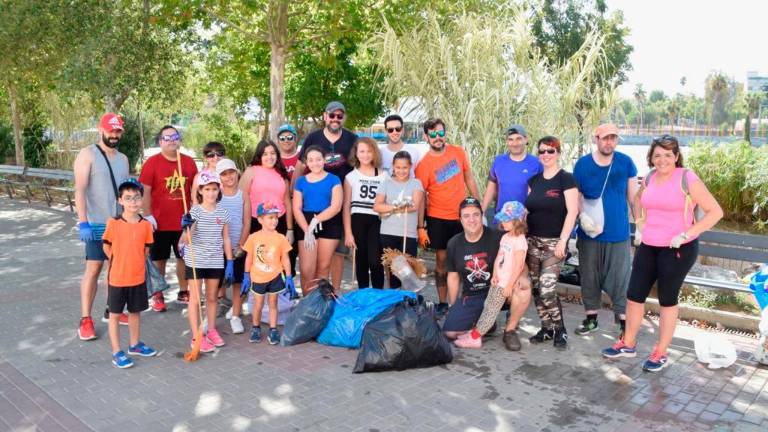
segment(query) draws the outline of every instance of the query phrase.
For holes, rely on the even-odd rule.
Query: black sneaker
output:
[[[552,340],[554,336],[554,330],[548,329],[541,328],[538,333],[528,339],[532,344],[542,343],[548,340]]]
[[[494,335],[497,329],[497,324],[495,321],[494,323],[490,329],[486,332],[485,336],[490,336]]]
[[[568,337],[566,328],[559,328],[554,330],[554,336],[553,341],[554,347],[558,348],[563,349],[567,347],[567,343]]]
[[[582,326],[576,329],[575,332],[579,335],[583,336],[598,330],[598,324],[597,320],[587,318],[589,319],[582,320]]]

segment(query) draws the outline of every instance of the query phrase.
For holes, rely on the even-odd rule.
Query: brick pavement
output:
[[[431,430],[496,431],[616,430],[631,431],[768,430],[768,370],[753,363],[748,354],[756,341],[729,335],[740,350],[740,360],[727,370],[711,371],[696,362],[692,339],[703,331],[680,325],[670,353],[672,365],[657,375],[641,372],[640,358],[613,362],[602,360],[597,353],[616,337],[609,310],[600,314],[602,329],[587,339],[572,335],[567,352],[556,351],[551,345],[532,346],[525,342],[522,353],[505,352],[499,336],[491,337],[482,351],[456,351],[454,363],[441,367],[388,373],[351,374],[357,351],[322,346],[314,343],[288,348],[248,344],[247,335],[231,336],[223,319],[219,324],[228,346],[192,364],[179,359],[189,340],[181,307],[171,302],[167,314],[144,313],[142,339],[161,350],[159,358],[138,359],[134,368],[120,371],[110,364],[106,325],[97,321],[98,341],[82,342],[76,338],[79,280],[82,269],[82,247],[77,240],[72,214],[0,199],[0,304],[3,325],[0,340],[0,430],[89,430],[196,431],[201,430],[316,431],[427,431]],[[639,355],[649,353],[656,322],[646,319]],[[568,328],[574,329],[581,318],[581,306],[565,305]],[[521,325],[527,336],[538,330],[533,307]],[[97,296],[95,315],[100,314],[104,300],[103,288]]]

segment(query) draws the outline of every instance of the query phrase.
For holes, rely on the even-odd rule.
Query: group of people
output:
[[[436,315],[445,317],[442,330],[460,348],[480,348],[483,336],[493,330],[499,311],[510,305],[502,343],[512,352],[522,349],[517,326],[533,297],[542,327],[529,339],[532,344],[550,341],[559,349],[568,346],[568,336],[556,287],[572,236],[576,233],[585,319],[574,333],[585,336],[598,330],[597,316],[603,291],[609,295],[619,329],[618,343],[602,351],[603,357],[634,357],[645,301],[652,285],[658,283],[662,311],[659,341],[644,364],[645,371],[663,369],[676,322],[678,289],[697,256],[697,237],[721,219],[723,211],[696,175],[683,167],[683,156],[676,138],[667,135],[654,140],[647,155],[651,172],[639,186],[636,167],[629,157],[616,151],[619,132],[614,124],[599,125],[593,133],[596,149],[578,160],[572,174],[560,168],[561,142],[553,135],[538,139],[533,155],[528,152],[528,133],[522,125],[511,125],[505,132],[508,153],[497,156],[490,169],[485,194],[481,197],[465,150],[446,141],[446,125],[440,118],[427,119],[422,128],[428,151],[403,142],[404,122],[397,114],[384,118],[387,143],[381,146],[344,128],[346,109],[340,102],[330,102],[323,113],[324,128],[309,133],[299,148],[297,130],[289,124],[278,128],[276,139],[262,139],[250,164],[242,173],[226,155],[224,144],[210,141],[203,149],[205,167],[199,172],[192,158],[180,153],[181,133],[172,126],[164,126],[157,135],[161,152],[144,162],[138,181],[128,178],[127,158],[115,149],[124,128],[120,116],[106,113],[99,123],[101,142],[83,149],[75,162],[75,191],[80,233],[86,249],[86,269],[81,286],[80,340],[96,338],[91,311],[103,262],[110,259],[107,312],[115,366],[131,367],[130,355],[152,356],[156,351],[140,341],[138,313],[149,307],[143,276],[146,254],[163,276],[172,250],[177,260],[178,303],[190,303],[189,284],[205,294],[207,331],[200,341],[192,340],[204,353],[226,344],[216,326],[217,306],[225,280],[232,284],[232,308],[228,316],[233,334],[243,333],[243,296],[250,291],[254,298],[250,342],[261,342],[261,313],[265,295],[269,306],[269,343],[278,344],[277,295],[285,290],[296,291],[293,277],[298,269],[302,294],[309,293],[318,279],[330,279],[334,287],[340,287],[345,256],[352,254],[358,288],[400,288],[401,282],[383,268],[381,257],[385,248],[400,250],[416,257],[419,246],[435,250]],[[119,347],[118,324],[128,324],[131,335],[127,354]],[[637,252],[630,266],[630,215],[637,223]],[[156,312],[166,311],[164,293],[153,294],[151,306]],[[197,308],[189,307],[190,327],[197,336]]]

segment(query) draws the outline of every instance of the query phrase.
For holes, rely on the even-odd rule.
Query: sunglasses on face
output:
[[[286,141],[294,141],[295,137],[292,135],[286,135],[278,137],[279,141],[285,142]]]
[[[557,151],[554,149],[539,149],[538,152],[539,155],[548,154],[555,154]]]
[[[211,152],[206,152],[205,155],[207,158],[222,157],[226,154],[224,152],[210,151]]]
[[[344,118],[344,114],[342,113],[337,114],[335,113],[328,113],[328,117],[331,121],[332,120],[336,119],[341,120]]]
[[[163,135],[161,136],[161,140],[166,141],[173,142],[171,141],[176,141],[180,140],[181,136],[177,133],[174,134],[170,135]]]
[[[400,127],[388,128],[386,128],[386,129],[388,133],[400,132],[404,129],[403,128],[401,125]]]
[[[436,131],[429,131],[428,134],[429,137],[434,139],[435,138],[439,136],[440,137],[445,137],[445,130],[440,130]]]

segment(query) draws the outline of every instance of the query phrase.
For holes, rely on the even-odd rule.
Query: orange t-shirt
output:
[[[470,167],[468,159],[464,150],[458,146],[446,144],[444,154],[436,155],[429,152],[424,155],[415,169],[415,177],[420,180],[427,195],[427,205],[426,214],[432,217],[449,220],[458,220],[461,201],[466,197],[466,190],[464,174]]]
[[[268,234],[261,230],[250,235],[242,248],[248,253],[252,260],[251,268],[245,270],[250,272],[251,281],[255,283],[265,283],[273,280],[283,271],[282,258],[283,254],[291,250],[292,247],[285,236],[277,232]]]
[[[145,248],[150,246],[153,242],[152,225],[146,220],[141,218],[138,223],[131,223],[121,217],[108,219],[103,237],[103,242],[111,245],[111,254],[109,276],[109,285],[117,287],[131,287],[145,283]]]

